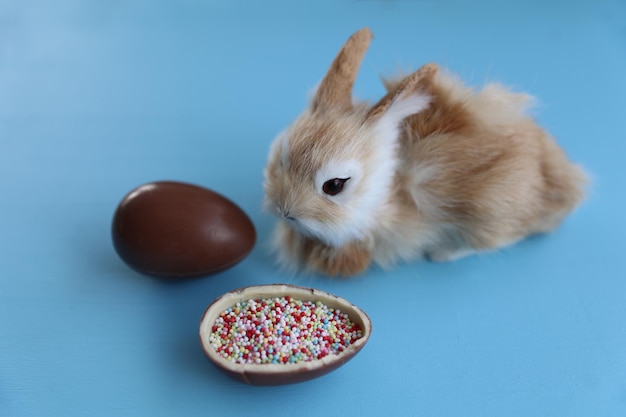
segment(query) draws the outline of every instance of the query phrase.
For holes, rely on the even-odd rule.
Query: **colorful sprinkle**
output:
[[[221,313],[212,327],[209,340],[213,348],[221,357],[240,364],[290,364],[320,359],[328,355],[342,352],[362,336],[362,331],[359,325],[351,322],[348,315],[337,309],[330,308],[319,301],[314,302],[295,300],[288,296],[284,297],[242,301]]]

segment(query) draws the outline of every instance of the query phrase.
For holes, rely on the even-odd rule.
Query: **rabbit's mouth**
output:
[[[291,216],[289,215],[283,215],[282,218],[287,224],[288,225],[296,230],[300,233],[306,236],[311,237],[316,237],[314,233],[313,233],[306,227],[305,227],[299,219]]]
[[[294,218],[293,220],[285,220],[286,223],[300,234],[306,237],[318,240],[331,247],[342,247],[349,238],[345,236],[345,232],[341,226],[328,224],[309,219]]]
[[[320,231],[315,227],[309,224],[312,222],[297,218],[287,214],[283,214],[282,219],[287,225],[295,230],[300,234],[306,237],[311,238],[317,239],[325,241],[326,240]]]

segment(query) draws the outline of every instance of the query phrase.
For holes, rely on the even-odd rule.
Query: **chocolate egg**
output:
[[[301,382],[324,375],[338,368],[350,360],[364,347],[370,336],[372,327],[371,322],[366,313],[343,298],[315,289],[283,284],[274,284],[248,287],[229,292],[216,299],[206,310],[200,322],[199,336],[201,345],[206,355],[213,364],[231,377],[241,382],[254,385],[277,385]],[[249,300],[260,300],[290,297],[299,306],[308,301],[333,309],[338,314],[346,314],[350,321],[359,328],[360,336],[339,352],[328,354],[322,357],[294,363],[288,361],[275,363],[239,363],[231,358],[222,356],[218,352],[221,342],[214,339],[220,332],[217,320],[221,317],[224,322],[237,323],[236,316],[222,315],[229,308],[231,314],[241,308],[236,303],[249,303]],[[295,351],[323,343],[323,341],[306,339],[304,334],[311,323],[300,322],[302,327],[291,327],[292,332],[297,335],[299,346],[288,348],[287,352]],[[278,329],[279,325],[275,323],[273,332],[268,333],[269,329],[261,330],[266,338],[272,341],[268,343],[273,352],[283,352],[285,345],[280,346],[280,341],[274,342],[274,332],[284,337],[283,329]],[[269,314],[278,320],[276,313],[288,312],[288,308],[283,305]],[[338,337],[340,325],[333,322],[335,335]],[[307,317],[319,317],[319,313],[306,311]],[[304,311],[291,313],[302,320]],[[319,329],[318,324],[314,323],[312,328]],[[244,325],[242,331],[246,331]]]
[[[223,196],[207,189],[194,185],[178,182],[163,181],[150,183],[137,187],[125,196],[118,206],[113,219],[112,230],[112,238],[115,249],[123,261],[138,272],[156,276],[177,278],[194,277],[212,274],[232,266],[242,260],[252,249],[256,240],[256,232],[250,219],[238,206]]]

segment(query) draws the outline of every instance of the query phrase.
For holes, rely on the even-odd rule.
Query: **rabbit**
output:
[[[571,163],[553,139],[525,113],[532,97],[511,92],[496,83],[475,92],[435,64],[427,64],[408,76],[383,81],[388,93],[374,105],[352,101],[351,92],[360,64],[372,38],[371,30],[364,28],[352,35],[343,46],[316,90],[307,109],[272,142],[264,175],[264,208],[279,217],[273,240],[280,264],[297,271],[302,269],[331,276],[353,276],[365,272],[373,262],[387,268],[399,260],[426,259],[433,261],[450,261],[472,254],[510,245],[529,235],[551,231],[583,198],[586,175],[580,167]]]

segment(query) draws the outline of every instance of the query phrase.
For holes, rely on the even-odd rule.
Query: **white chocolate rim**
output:
[[[365,345],[371,333],[371,322],[366,313],[343,298],[315,289],[283,284],[266,285],[246,287],[229,292],[216,299],[207,309],[201,319],[199,333],[201,344],[208,358],[217,365],[230,372],[242,374],[271,374],[296,373],[310,371],[325,367],[329,367],[337,362],[345,362],[353,356]],[[331,354],[319,359],[291,364],[238,364],[217,354],[209,340],[212,328],[220,313],[240,302],[255,299],[272,298],[289,296],[296,300],[320,302],[333,309],[338,309],[347,314],[352,322],[360,325],[362,332],[362,337],[358,339],[342,352],[337,354]]]

